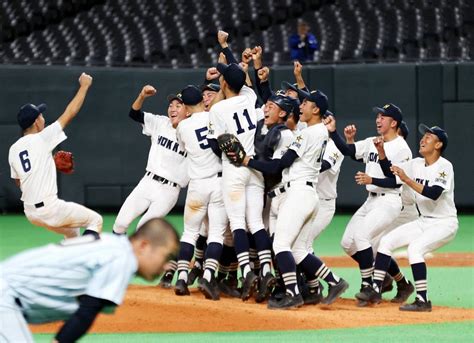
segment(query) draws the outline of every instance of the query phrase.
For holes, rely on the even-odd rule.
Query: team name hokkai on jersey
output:
[[[437,177],[435,178],[434,183],[440,183],[446,185],[447,183],[447,173],[443,171],[441,172],[439,172]],[[415,181],[420,184],[427,186],[429,186],[429,180],[427,180],[419,178],[415,178]]]
[[[157,144],[165,148],[173,151],[174,152],[178,153],[183,156],[186,157],[186,155],[187,155],[185,151],[179,150],[179,146],[180,147],[179,143],[169,139],[169,138],[159,135],[157,139]]]

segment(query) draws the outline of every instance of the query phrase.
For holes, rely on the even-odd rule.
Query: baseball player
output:
[[[234,238],[234,246],[244,280],[241,299],[245,300],[250,297],[259,278],[251,271],[249,257],[249,243],[246,230],[247,227],[254,236],[260,262],[262,276],[271,279],[271,242],[262,220],[263,200],[263,177],[261,173],[244,168],[239,168],[231,164],[226,156],[223,156],[223,172],[222,183],[225,208],[229,217],[230,225]],[[218,145],[216,140],[221,134],[231,133],[238,137],[245,148],[247,154],[251,156],[255,154],[254,149],[254,141],[257,119],[255,104],[257,96],[253,90],[245,85],[246,73],[235,62],[228,65],[218,64],[217,69],[221,75],[219,79],[222,93],[226,98],[210,107],[208,140],[211,144]]]
[[[381,238],[387,233],[391,231],[395,228],[418,218],[419,214],[415,202],[415,196],[413,191],[407,185],[401,185],[401,191],[402,209],[400,214],[386,229],[373,239],[371,243],[375,257],[376,252]],[[397,285],[397,293],[391,302],[396,303],[403,303],[413,293],[415,289],[411,282],[407,280],[403,273],[400,269],[396,261],[392,258],[390,262],[389,268],[381,288],[381,293],[390,292],[393,288],[393,280],[395,280]],[[354,144],[354,138],[356,133],[356,129],[354,125],[349,125],[344,130],[344,134],[346,139],[346,143],[350,144]],[[403,121],[402,121],[397,133],[406,141],[409,131],[407,124]],[[359,301],[358,306],[362,307],[368,305],[369,303],[365,301]],[[359,162],[363,162],[363,160],[358,160]]]
[[[417,295],[414,303],[402,305],[399,310],[406,311],[428,312],[432,310],[432,306],[427,294],[427,270],[424,255],[437,249],[449,243],[455,237],[458,227],[457,212],[454,201],[454,172],[452,164],[442,156],[448,144],[448,136],[445,130],[437,126],[430,128],[421,123],[418,130],[423,136],[420,142],[419,154],[423,156],[404,163],[391,166],[391,162],[386,155],[383,142],[378,147],[381,164],[384,164],[384,171],[387,176],[396,178],[415,191],[416,203],[420,212],[420,218],[397,228],[382,238],[376,255],[373,287],[366,289],[365,293],[361,295],[368,301],[376,302],[380,300],[380,287],[390,263],[392,253],[395,249],[406,246],[408,247],[408,256],[414,278]]]
[[[178,262],[178,278],[175,289],[176,295],[189,295],[188,285],[188,268],[194,253],[194,249],[204,218],[208,215],[208,236],[203,277],[199,279],[199,288],[208,299],[219,300],[219,289],[215,278],[215,274],[222,251],[224,235],[227,225],[227,216],[223,202],[221,186],[222,171],[221,152],[218,148],[214,152],[206,139],[209,121],[209,113],[205,111],[202,92],[196,86],[188,86],[181,91],[181,98],[188,114],[188,118],[180,122],[176,132],[178,140],[186,152],[188,160],[188,171],[190,179],[184,212],[184,231],[181,238]]]
[[[43,104],[36,106],[32,104],[25,104],[20,109],[17,118],[23,134],[9,149],[9,162],[11,170],[11,176],[21,189],[25,215],[31,223],[64,235],[69,238],[78,236],[80,227],[86,228],[84,234],[90,234],[97,235],[101,232],[103,220],[99,214],[81,205],[71,202],[67,202],[57,198],[57,191],[56,168],[52,153],[53,149],[67,138],[63,129],[73,120],[80,110],[90,87],[92,83],[92,76],[82,73],[79,79],[80,88],[61,116],[52,124],[45,127],[45,119],[43,115],[47,106]]]
[[[346,290],[348,286],[347,282],[337,276],[318,258],[314,255],[309,253],[307,247],[309,237],[318,209],[318,199],[315,188],[328,137],[328,132],[321,120],[327,109],[327,97],[321,91],[313,91],[309,93],[299,90],[304,100],[300,107],[301,115],[300,120],[307,123],[307,127],[299,133],[287,151],[281,158],[270,161],[260,161],[246,156],[243,164],[269,174],[276,173],[283,171],[282,181],[285,186],[276,190],[282,198],[276,201],[274,196],[272,200],[272,208],[278,205],[278,212],[273,246],[278,266],[286,287],[286,294],[281,300],[270,299],[268,307],[272,309],[287,309],[301,306],[305,303],[297,284],[296,267],[297,263],[310,279],[321,277],[329,283],[329,289],[328,296],[322,301],[327,304],[331,303]]]
[[[402,120],[401,110],[393,104],[386,104],[383,108],[375,107],[373,111],[377,114],[376,121],[377,133],[383,137],[371,138],[347,145],[337,132],[335,118],[330,116],[324,120],[331,137],[340,151],[346,156],[350,156],[354,159],[362,159],[366,164],[365,173],[358,172],[355,177],[357,184],[365,185],[368,192],[368,198],[351,219],[346,228],[341,244],[346,253],[359,263],[362,281],[361,290],[372,285],[373,262],[374,258],[371,241],[387,229],[390,224],[399,216],[402,206],[400,196],[400,185],[390,178],[385,178],[378,161],[378,154],[374,141],[384,140],[388,157],[397,163],[410,160],[412,154],[405,140],[397,134],[397,130]]]
[[[54,338],[54,342],[75,342],[88,330],[99,312],[111,313],[115,307],[122,303],[128,284],[135,273],[150,281],[159,274],[168,256],[177,249],[178,237],[174,228],[163,219],[153,219],[145,223],[130,238],[104,233],[99,240],[90,235],[65,240],[58,244],[50,244],[46,246],[26,251],[10,258],[0,264],[0,339],[7,342],[35,342],[26,323],[44,323],[62,320],[66,321]]]

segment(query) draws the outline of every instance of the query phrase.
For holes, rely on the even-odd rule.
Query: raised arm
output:
[[[238,63],[237,59],[234,56],[228,45],[227,40],[229,35],[226,31],[219,30],[217,36],[218,41],[225,56],[228,64],[233,63]]]
[[[59,123],[63,129],[67,126],[78,113],[82,106],[88,91],[92,83],[92,77],[86,73],[82,73],[79,78],[79,82],[80,86],[76,94],[66,108],[64,112],[58,119]]]
[[[343,139],[336,130],[336,122],[334,117],[333,116],[329,116],[325,118],[324,117],[323,121],[330,134],[331,140],[332,138],[336,146],[341,152],[344,156],[349,156],[354,159],[355,159],[355,144],[346,144]]]
[[[145,85],[142,89],[138,96],[132,105],[132,107],[129,113],[129,117],[133,120],[142,124],[144,124],[144,113],[141,109],[143,105],[145,98],[155,95],[157,91],[154,87],[150,85]]]
[[[297,83],[298,89],[305,89],[306,87],[304,80],[302,76],[302,68],[303,68],[302,64],[298,61],[294,61],[294,73],[295,79]],[[314,86],[313,84],[313,88],[315,88]]]

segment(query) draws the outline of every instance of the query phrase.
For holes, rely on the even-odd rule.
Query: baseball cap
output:
[[[22,106],[19,111],[17,115],[17,120],[20,127],[24,130],[30,127],[35,121],[39,115],[46,111],[47,106],[44,103],[37,105],[29,103]]]
[[[180,93],[182,102],[186,105],[196,105],[200,103],[203,99],[202,93],[200,89],[197,87],[193,85],[187,85]]]
[[[228,64],[218,63],[217,69],[221,75],[223,75],[224,79],[229,85],[233,90],[239,92],[244,85],[246,79],[246,75],[242,68],[238,64],[234,63]]]
[[[422,123],[418,126],[418,131],[423,135],[426,133],[430,133],[436,135],[438,138],[443,144],[441,151],[443,152],[447,147],[448,143],[448,136],[445,130],[437,126],[434,126],[430,128],[426,125]]]
[[[335,117],[334,113],[329,110],[326,110],[326,112],[324,116],[325,117],[331,116]]]
[[[298,92],[298,88],[297,83],[294,83],[292,84],[286,81],[283,81],[281,84],[281,88],[285,91],[289,89],[294,91],[297,92]]]
[[[318,90],[315,90],[308,93],[300,89],[297,90],[297,91],[300,98],[302,98],[315,103],[316,105],[320,110],[321,115],[323,116],[325,115],[328,108],[328,99],[326,95],[322,92]]]
[[[286,96],[282,95],[278,95],[274,94],[273,96],[272,94],[268,100],[274,103],[278,106],[284,111],[288,114],[292,113],[293,109],[293,105],[292,99]]]
[[[402,135],[405,140],[406,140],[407,137],[409,133],[409,129],[405,121],[402,121],[400,124],[399,129],[400,127],[401,133]]]
[[[384,116],[387,116],[392,118],[398,122],[399,123],[401,123],[403,119],[402,113],[400,108],[395,105],[391,103],[385,105],[381,108],[382,107],[373,107],[373,112],[377,114],[380,113]]]
[[[213,83],[207,83],[209,84],[204,84],[199,88],[201,88],[201,92],[204,92],[206,90],[214,91],[215,92],[219,92],[220,90],[220,85]]]
[[[180,93],[176,94],[171,94],[167,96],[167,99],[170,104],[173,100],[176,100],[180,102],[181,103],[183,103],[183,101]]]

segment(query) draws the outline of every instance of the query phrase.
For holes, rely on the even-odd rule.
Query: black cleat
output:
[[[245,279],[241,278],[242,284],[242,288],[241,299],[244,301],[248,300],[253,294],[258,282],[258,276],[256,275],[251,271],[246,275]]]
[[[269,272],[262,278],[260,278],[258,285],[258,289],[255,298],[256,302],[259,303],[263,302],[268,299],[271,293],[273,288],[277,283],[277,279]]]
[[[187,284],[184,280],[180,279],[178,279],[175,286],[175,294],[179,296],[183,296],[190,295],[190,293]]]
[[[320,303],[323,299],[322,291],[323,289],[321,284],[319,287],[315,288],[309,288],[304,292],[301,294],[303,298],[305,306],[306,305],[315,305]]]
[[[240,298],[241,296],[241,292],[238,287],[238,282],[236,278],[232,276],[229,276],[225,279],[221,280],[218,284],[219,289],[221,293],[230,297],[236,298]]]
[[[279,301],[271,299],[269,300],[267,308],[272,309],[280,309],[284,310],[301,307],[304,303],[303,297],[299,294],[295,296],[289,295],[291,294],[286,293],[284,297],[280,300]]]
[[[355,295],[355,296],[359,301],[364,302],[370,303],[377,304],[381,302],[381,294],[375,290],[372,286],[368,285],[363,285],[360,292]]]
[[[217,300],[221,299],[220,298],[220,293],[218,285],[215,279],[213,277],[210,282],[204,278],[202,276],[198,281],[198,287],[201,292],[205,295],[206,299]]]
[[[382,294],[393,290],[393,279],[387,272],[386,274],[381,287],[381,292]]]
[[[432,308],[431,301],[427,301],[427,302],[422,301],[417,297],[413,303],[411,304],[406,304],[399,307],[399,310],[402,311],[423,312],[431,312]]]
[[[203,276],[203,269],[196,266],[194,266],[189,273],[188,278],[188,283],[187,281],[188,286],[190,286],[194,284],[195,280]]]
[[[328,290],[328,295],[321,302],[322,304],[329,305],[333,303],[340,295],[346,291],[349,286],[349,284],[343,279],[341,277],[339,281],[335,286],[329,285]]]
[[[174,271],[166,271],[164,275],[162,277],[159,283],[159,286],[162,288],[168,289],[172,287],[172,282],[174,275]]]
[[[410,296],[415,290],[414,286],[413,285],[409,280],[407,283],[403,282],[397,283],[397,293],[395,297],[390,301],[393,303],[404,303]]]

